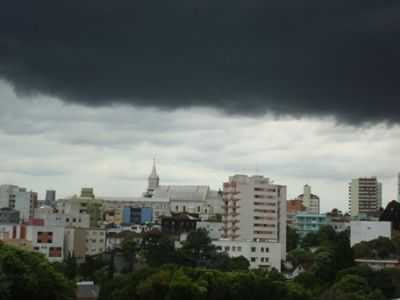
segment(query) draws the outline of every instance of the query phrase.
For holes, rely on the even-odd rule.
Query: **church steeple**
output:
[[[160,178],[159,177],[156,170],[156,162],[154,157],[153,162],[152,172],[148,178],[148,187],[147,191],[148,193],[152,193],[159,185]]]

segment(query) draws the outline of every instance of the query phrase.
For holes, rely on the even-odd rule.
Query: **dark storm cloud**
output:
[[[305,115],[332,115],[350,122],[383,121],[400,121],[399,85],[400,55],[400,6],[397,1],[347,0],[324,1],[318,0],[299,1],[295,0],[266,1],[262,0],[123,0],[116,1],[96,0],[74,1],[48,0],[38,1],[9,0],[1,2],[0,15],[0,76],[13,84],[21,95],[44,94],[60,97],[65,100],[92,105],[107,105],[113,103],[129,103],[140,106],[153,106],[163,108],[173,108],[189,106],[210,106],[241,114],[258,114],[272,111],[278,114]]]

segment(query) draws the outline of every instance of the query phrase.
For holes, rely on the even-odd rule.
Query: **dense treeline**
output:
[[[12,246],[8,246],[0,243],[0,300],[11,300],[32,299],[49,300],[70,300],[75,299],[75,286],[73,282],[66,279],[63,274],[56,271],[54,267],[50,264],[44,256],[38,253],[18,249]]]
[[[33,299],[56,299],[65,300],[74,299],[74,282],[78,280],[93,280],[101,287],[99,300],[169,300],[190,299],[207,300],[264,299],[275,300],[386,300],[400,297],[400,269],[386,269],[376,272],[365,266],[355,266],[353,257],[357,255],[357,246],[351,249],[348,230],[337,234],[331,227],[323,227],[319,232],[308,235],[300,241],[294,232],[288,234],[289,251],[286,263],[282,265],[284,272],[288,273],[301,267],[302,272],[291,280],[274,270],[248,270],[249,262],[244,257],[230,258],[215,249],[205,231],[199,230],[189,234],[188,239],[180,247],[176,248],[172,239],[156,231],[148,233],[143,236],[125,240],[118,251],[95,257],[87,257],[86,262],[78,265],[75,257],[67,257],[64,263],[49,264],[43,255],[18,249],[10,246],[0,245],[0,300]],[[380,253],[385,249],[389,249],[390,255],[396,254],[397,248],[388,246],[388,240],[369,242],[373,253]],[[118,271],[116,267],[116,255],[123,259],[123,268]],[[390,243],[397,245],[396,236]]]

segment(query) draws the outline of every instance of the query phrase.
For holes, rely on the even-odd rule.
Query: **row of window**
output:
[[[261,257],[260,260],[262,262],[269,262],[269,258],[267,257]],[[255,262],[259,259],[257,257],[251,257],[251,262]]]
[[[254,209],[254,212],[265,213],[276,213],[276,210],[261,209]]]
[[[267,247],[260,247],[260,252],[264,252],[268,253],[269,252],[269,248]],[[253,253],[257,251],[257,247],[251,247],[251,252],[253,252]]]
[[[257,234],[273,234],[273,232],[271,231],[255,231],[252,233]]]

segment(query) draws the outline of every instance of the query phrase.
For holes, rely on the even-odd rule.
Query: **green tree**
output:
[[[138,243],[133,239],[124,239],[121,244],[121,252],[123,256],[126,261],[127,266],[126,271],[128,272],[132,272],[136,260],[136,256],[139,249]]]
[[[0,290],[0,295],[6,295],[7,297],[2,299],[13,300],[27,299],[56,300],[69,300],[75,299],[74,284],[65,278],[64,275],[56,271],[54,267],[50,264],[44,256],[38,253],[30,252],[10,246],[0,245],[0,275],[1,279]]]
[[[300,238],[300,237],[296,230],[288,226],[287,227],[286,246],[288,252],[297,248],[299,244]]]
[[[331,300],[335,300],[339,299],[344,300],[386,300],[382,293],[378,290],[373,290],[369,285],[367,280],[359,276],[355,275],[346,275],[337,282],[323,295],[322,299]]]
[[[184,242],[180,253],[184,259],[189,265],[193,267],[200,266],[205,266],[210,263],[210,259],[215,255],[216,251],[216,247],[212,244],[211,240],[208,235],[208,232],[204,229],[198,229],[188,234],[186,241]]]
[[[142,253],[146,261],[149,266],[154,267],[160,266],[166,264],[172,264],[177,262],[177,254],[174,245],[174,241],[167,237],[157,230],[152,230],[152,231],[145,233],[143,239],[141,247]]]

